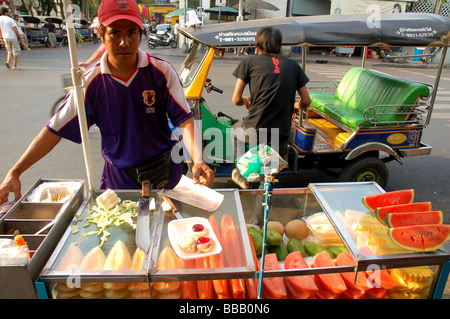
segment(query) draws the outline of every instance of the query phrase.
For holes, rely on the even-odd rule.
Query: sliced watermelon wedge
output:
[[[432,206],[431,202],[416,202],[418,203],[413,203],[394,205],[379,207],[375,209],[374,214],[379,221],[383,224],[385,224],[385,218],[388,213],[407,212],[411,212],[430,211],[432,210]]]
[[[450,239],[450,225],[442,224],[432,225],[420,225],[400,227],[390,228],[388,231],[389,236],[394,243],[403,248],[415,252],[425,252],[434,251],[444,246]]]
[[[442,211],[424,211],[420,212],[408,212],[388,213],[385,218],[385,224],[389,227],[400,227],[418,225],[441,224],[443,223],[443,215]]]
[[[287,293],[283,278],[281,277],[268,277],[263,279],[263,287],[262,291],[265,298],[270,299],[284,299],[287,297]],[[265,256],[264,265],[264,270],[280,270],[282,269],[277,260],[276,254],[272,253]],[[260,258],[258,262],[259,269],[261,269],[261,264],[262,260]]]
[[[407,189],[405,190],[401,190],[388,192],[377,194],[369,195],[365,196],[362,200],[364,205],[372,212],[374,212],[376,208],[380,207],[387,206],[402,204],[412,203],[414,199],[414,189]]]
[[[318,289],[315,283],[312,275],[305,275],[303,276],[291,276],[285,277],[285,282],[289,282],[290,286],[291,286],[297,291],[305,295],[315,294]],[[302,255],[299,251],[294,251],[289,253],[284,262],[285,269],[298,269],[309,268],[309,266],[304,259]]]

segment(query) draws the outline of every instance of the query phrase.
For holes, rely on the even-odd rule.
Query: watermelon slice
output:
[[[385,218],[385,224],[389,227],[400,227],[418,225],[439,224],[443,224],[443,215],[442,211],[424,211],[422,212],[408,212],[392,213],[388,213]]]
[[[339,294],[345,291],[347,287],[340,274],[338,273],[330,273],[326,274],[317,274],[318,280],[322,286],[330,292],[334,294]],[[314,256],[313,264],[315,268],[327,267],[331,267],[335,266],[330,256],[326,251],[322,251]]]
[[[389,236],[394,243],[403,248],[415,252],[425,252],[434,251],[444,246],[450,239],[450,225],[442,224],[435,224],[433,225],[420,225],[408,226],[391,228],[387,231]]]
[[[265,298],[270,299],[284,299],[287,297],[287,293],[283,278],[281,277],[268,277],[263,279],[263,287],[262,291]],[[280,270],[282,269],[278,262],[277,258],[275,253],[265,255],[264,266],[264,270]],[[261,258],[258,262],[259,269],[261,269]]]
[[[412,203],[414,199],[414,189],[406,189],[408,190],[403,190],[388,192],[377,194],[369,195],[365,196],[362,200],[364,205],[372,212],[374,212],[376,208],[380,207],[387,206]]]
[[[344,272],[340,273],[345,283],[348,288],[356,291],[357,290],[363,291],[363,292],[372,288],[372,286],[368,280],[364,272],[358,272],[356,276],[356,282],[355,279],[355,272]],[[346,252],[341,252],[337,257],[335,261],[336,266],[346,266],[350,265],[353,266],[357,266],[350,254]]]
[[[306,275],[302,276],[293,276],[285,277],[285,281],[289,282],[290,286],[291,286],[297,291],[303,294],[308,295],[316,293],[318,289],[315,283],[312,275]],[[298,251],[294,251],[289,253],[284,262],[285,269],[296,269],[309,268],[309,266],[303,258],[302,253]]]
[[[388,213],[407,212],[431,211],[432,207],[431,202],[418,202],[416,203],[403,204],[380,207],[379,207],[375,209],[374,214],[379,221],[383,224],[385,223],[385,218]]]
[[[284,282],[288,293],[287,297],[290,299],[311,299],[315,297],[316,293],[305,293],[297,289],[293,286],[291,284],[287,279],[289,277],[284,277]],[[311,277],[313,276],[311,275],[310,275]]]

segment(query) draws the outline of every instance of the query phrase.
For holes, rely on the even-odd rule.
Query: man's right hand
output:
[[[5,178],[2,184],[0,184],[0,205],[8,201],[9,193],[13,192],[15,197],[13,201],[18,201],[22,195],[21,194],[21,182],[18,176],[16,176],[13,174],[8,173]]]

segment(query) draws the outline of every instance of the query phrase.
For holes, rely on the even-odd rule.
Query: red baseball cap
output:
[[[98,9],[98,13],[99,23],[107,26],[114,22],[118,20],[125,19],[133,22],[137,24],[143,30],[143,24],[139,8],[137,4],[134,0],[103,0],[100,5]]]

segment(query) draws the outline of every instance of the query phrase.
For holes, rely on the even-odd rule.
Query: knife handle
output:
[[[149,180],[144,180],[142,183],[142,197],[146,197],[149,198],[150,196],[150,184]]]

